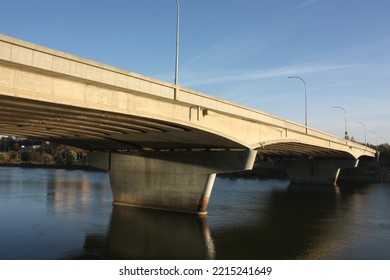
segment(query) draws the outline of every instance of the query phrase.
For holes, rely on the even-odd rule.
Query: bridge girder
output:
[[[41,139],[91,150],[147,150],[182,149],[249,149],[244,144],[209,131],[203,131],[187,126],[156,120],[89,109],[12,97],[3,96],[0,101],[0,134],[5,135]],[[274,158],[311,157],[357,158],[364,154],[354,154],[352,145],[348,148],[351,152],[324,147],[315,146],[300,140],[281,138],[263,142],[253,149],[260,153]]]
[[[35,137],[91,150],[202,149],[242,149],[257,150],[268,155],[319,157],[350,157],[357,158],[363,155],[375,156],[374,150],[280,118],[187,89],[99,63],[0,35],[0,134],[25,137]]]

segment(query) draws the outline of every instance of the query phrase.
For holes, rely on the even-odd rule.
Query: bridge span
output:
[[[339,168],[356,166],[361,157],[375,157],[375,150],[272,115],[168,83],[6,36],[0,34],[0,135],[37,138],[82,148],[89,150],[89,161],[91,165],[105,169],[109,172],[113,195],[114,203],[150,208],[205,214],[216,174],[249,169],[253,167],[256,154],[260,153],[272,157],[276,165],[287,168],[291,182],[322,184],[336,184]]]

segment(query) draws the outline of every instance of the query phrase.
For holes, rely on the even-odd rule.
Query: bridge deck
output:
[[[0,35],[0,134],[27,137],[36,137],[92,150],[163,149],[250,149],[274,156],[285,156],[346,157],[375,156],[375,151],[365,146],[321,132],[275,116],[197,92],[89,60]]]

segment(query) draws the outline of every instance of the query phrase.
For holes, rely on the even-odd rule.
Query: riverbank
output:
[[[339,176],[338,182],[390,182],[390,167],[382,166],[375,166],[373,167],[362,167],[350,168],[342,169]]]
[[[361,167],[341,169],[338,180],[339,183],[346,182],[390,182],[390,167],[380,166],[375,166],[373,167]],[[262,167],[258,168],[255,168],[252,170],[236,172],[232,173],[218,174],[219,177],[229,178],[234,179],[234,178],[261,179],[284,179],[288,180],[289,178],[286,170],[270,167]]]
[[[341,169],[338,181],[339,182],[390,182],[390,167],[382,166],[376,166],[372,167],[362,167]],[[260,167],[256,167],[252,170],[243,171],[228,173],[218,174],[218,177],[233,179],[237,178],[250,179],[283,179],[288,180],[289,178],[286,170],[269,166],[262,166]],[[35,168],[65,169],[70,170],[103,171],[100,169],[86,165],[63,165],[49,164],[27,163],[0,163],[0,167],[12,167]]]
[[[102,171],[102,170],[91,166],[85,165],[64,165],[50,164],[30,163],[0,163],[0,167],[11,167],[32,168],[42,168],[57,169],[76,170],[97,171]]]

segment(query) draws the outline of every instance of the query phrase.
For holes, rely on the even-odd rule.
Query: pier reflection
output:
[[[225,180],[220,182],[230,186],[217,185],[213,195],[214,200],[209,209],[209,217],[201,217],[114,205],[107,232],[104,236],[89,234],[85,239],[83,255],[75,258],[132,259],[336,259],[338,255],[348,259],[348,253],[355,248],[353,239],[346,237],[354,235],[357,226],[362,229],[363,224],[361,206],[367,204],[364,199],[355,192],[369,193],[370,186],[350,187],[301,185],[286,185],[284,181]],[[360,235],[368,236],[366,231],[361,230]]]
[[[208,228],[206,217],[179,214],[167,212],[133,208],[124,206],[114,205],[108,232],[105,238],[92,235],[86,236],[84,247],[87,252],[97,254],[96,249],[100,250],[99,254],[104,258],[117,259],[215,259],[215,251],[214,242]]]
[[[195,259],[390,259],[390,183],[355,183],[337,186],[289,185],[287,180],[241,180],[217,179],[207,217],[200,218],[195,216],[117,206],[113,206],[108,177],[105,173],[61,170],[10,168],[2,167],[0,171],[0,259]]]
[[[327,185],[302,185],[294,184],[284,188],[276,188],[269,191],[266,200],[262,200],[265,194],[259,191],[258,196],[247,197],[247,201],[241,201],[246,215],[237,216],[236,222],[240,227],[235,227],[231,217],[229,217],[229,226],[223,226],[223,221],[219,221],[220,225],[214,228],[212,219],[210,219],[210,227],[215,241],[217,259],[333,259],[340,247],[345,247],[349,240],[344,237],[354,234],[347,225],[346,220],[355,218],[354,214],[356,210],[356,198],[343,188]],[[255,198],[260,202],[254,207]],[[247,222],[241,219],[247,216]],[[251,205],[250,209],[245,205]]]

